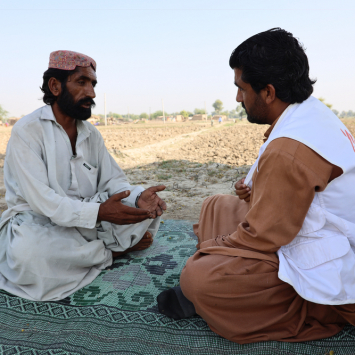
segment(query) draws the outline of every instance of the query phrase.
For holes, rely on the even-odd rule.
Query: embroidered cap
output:
[[[72,51],[59,50],[51,53],[50,54],[49,64],[48,68],[53,68],[65,70],[74,70],[76,66],[85,67],[89,67],[91,64],[96,72],[96,62],[90,57],[86,55]]]

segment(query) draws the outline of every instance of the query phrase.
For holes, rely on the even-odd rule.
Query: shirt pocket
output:
[[[301,269],[310,269],[325,263],[339,258],[347,254],[350,249],[350,244],[347,238],[341,232],[326,231],[328,237],[319,239],[314,239],[288,247],[282,247],[280,250],[286,257],[290,259]],[[320,233],[320,235],[324,233]]]
[[[95,167],[90,164],[86,161],[81,159],[79,171],[80,177],[78,181],[80,193],[81,197],[90,197],[94,195],[97,191],[98,179],[98,168]]]

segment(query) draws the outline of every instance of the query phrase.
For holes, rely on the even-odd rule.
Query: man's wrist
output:
[[[97,221],[95,222],[100,223],[102,219],[102,217],[100,212],[102,212],[101,207],[102,205],[101,202],[98,210],[97,219]]]
[[[138,203],[138,201],[143,191],[141,191],[137,196],[135,202],[135,207],[138,208],[139,208]]]

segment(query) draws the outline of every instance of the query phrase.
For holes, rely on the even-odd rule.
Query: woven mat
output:
[[[123,258],[117,259],[111,267],[101,273],[93,283],[60,302],[34,302],[19,298],[0,291],[0,354],[49,354],[53,355],[76,354],[134,354],[149,355],[168,354],[181,355],[194,354],[199,355],[206,354],[277,355],[326,355],[332,350],[335,355],[355,355],[355,327],[348,326],[336,336],[321,340],[301,343],[262,342],[253,344],[239,345],[224,339],[210,331],[206,323],[198,315],[186,320],[174,321],[158,313],[155,297],[163,290],[178,284],[181,271],[187,259],[195,252],[196,238],[192,231],[192,224],[186,221],[167,220],[163,223],[152,246],[147,250],[133,253]]]

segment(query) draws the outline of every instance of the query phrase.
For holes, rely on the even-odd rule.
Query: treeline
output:
[[[241,118],[246,115],[245,111],[239,103],[236,108],[230,111],[224,110],[222,100],[216,100],[212,106],[215,109],[208,115],[208,119],[216,115],[223,115],[229,118]],[[138,115],[129,113],[125,114],[120,114],[112,112],[108,113],[107,117],[111,117],[115,119],[130,120],[148,119],[153,120],[163,116],[163,112],[161,109],[150,114],[144,112]],[[185,110],[178,112],[164,112],[165,117],[168,117],[180,115],[186,118],[188,117],[192,117],[193,115],[206,114],[206,110],[197,108],[192,112]],[[104,119],[104,115],[100,114],[98,116],[102,119]]]
[[[8,113],[5,109],[4,110],[0,104],[0,121],[5,121],[6,117],[7,119]]]
[[[355,112],[351,110],[347,111],[343,111],[339,113],[340,112],[334,109],[332,111],[340,118],[350,118],[355,117]]]
[[[229,118],[238,118],[240,119],[246,116],[246,113],[241,104],[238,104],[235,109],[229,110],[225,110],[223,106],[223,102],[220,100],[216,100],[212,105],[214,110],[208,115],[208,119],[216,115],[221,115],[225,116]],[[120,114],[112,112],[109,112],[107,116],[109,118],[111,117],[115,119],[130,120],[149,119],[153,120],[163,116],[163,112],[161,109],[150,114],[144,112],[138,115],[129,113],[125,114]],[[185,110],[178,112],[164,112],[165,117],[168,117],[180,115],[186,118],[195,115],[202,114],[206,114],[206,110],[197,108],[192,112]],[[319,98],[320,102],[321,101],[327,106],[340,118],[355,118],[355,112],[351,110],[345,112],[344,110],[340,112],[336,109],[332,109],[333,105],[325,102],[325,98]],[[0,121],[6,122],[8,117],[8,113],[0,104]],[[100,119],[104,120],[104,115],[99,114]]]
[[[125,114],[120,114],[112,112],[107,113],[107,117],[111,117],[115,119],[131,120],[148,119],[152,120],[165,115],[165,117],[169,117],[178,115],[182,115],[184,117],[191,117],[196,114],[205,114],[205,110],[203,109],[196,109],[192,112],[184,110],[183,110],[179,112],[164,112],[161,110],[156,111],[150,114],[144,112],[138,115],[129,113]],[[101,118],[104,118],[104,115],[101,114],[97,115]]]
[[[351,118],[355,117],[355,112],[353,111],[352,110],[339,112],[338,110],[332,108],[333,106],[332,104],[326,103],[324,98],[320,97],[319,100],[325,104],[328,108],[333,109],[332,110],[334,114],[340,118]]]
[[[164,112],[161,110],[156,111],[150,114],[144,112],[139,115],[136,115],[132,113],[122,114],[117,113],[113,112],[109,112],[106,117],[111,117],[117,119],[129,120],[149,119],[153,120],[159,117],[161,117],[165,115],[165,117],[175,116],[180,115],[184,117],[191,117],[194,115],[204,114],[206,110],[199,109],[195,109],[194,112],[187,111],[183,110],[179,112]],[[99,117],[104,118],[105,116],[100,114]]]

